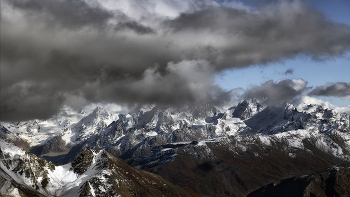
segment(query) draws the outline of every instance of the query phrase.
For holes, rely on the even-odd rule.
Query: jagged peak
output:
[[[232,117],[242,118],[240,119],[245,119],[249,118],[262,111],[265,107],[266,106],[261,105],[256,99],[250,98],[252,99],[245,99],[238,103],[237,106],[229,108],[230,111],[231,109]]]

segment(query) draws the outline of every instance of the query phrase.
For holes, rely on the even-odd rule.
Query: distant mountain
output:
[[[49,162],[25,151],[0,138],[0,184],[0,195],[11,196],[65,196],[69,197],[80,196],[159,196],[201,196],[193,192],[189,192],[179,187],[174,185],[158,176],[132,167],[128,165],[122,160],[112,155],[104,150],[96,151],[87,149],[82,152],[68,164],[60,166],[56,166]]]
[[[248,101],[243,101],[236,106],[222,112],[218,107],[206,105],[201,108],[191,108],[189,107],[177,109],[173,108],[163,108],[154,106],[146,109],[141,108],[136,112],[125,115],[119,114],[119,119],[113,122],[107,127],[84,141],[76,144],[70,152],[71,157],[75,157],[73,153],[86,148],[106,148],[114,154],[126,159],[133,154],[137,154],[133,160],[140,160],[142,156],[148,156],[152,155],[156,147],[176,143],[188,143],[194,141],[200,142],[201,141],[214,140],[220,138],[228,138],[229,136],[254,135],[262,136],[265,135],[273,135],[286,132],[299,130],[303,133],[317,134],[337,132],[346,133],[350,132],[349,125],[349,115],[343,113],[339,113],[331,109],[325,109],[321,106],[316,107],[313,112],[300,111],[292,105],[286,103],[276,106],[263,106],[254,100]]]
[[[19,122],[1,122],[0,124],[5,128],[11,132],[7,135],[7,139],[21,138],[22,140],[27,142],[31,146],[29,147],[39,146],[44,144],[55,136],[62,135],[64,131],[68,130],[80,120],[86,116],[86,113],[83,111],[80,113],[72,109],[67,107],[63,107],[58,114],[49,119],[45,120],[34,120]]]
[[[101,107],[98,107],[88,115],[85,111],[78,112],[65,106],[57,115],[47,120],[35,120],[20,122],[1,122],[0,125],[2,128],[0,134],[5,135],[7,139],[27,150],[32,149],[29,151],[37,155],[48,156],[63,154],[66,154],[73,145],[88,138],[91,135],[95,134],[104,129],[113,121],[118,114],[111,114]]]

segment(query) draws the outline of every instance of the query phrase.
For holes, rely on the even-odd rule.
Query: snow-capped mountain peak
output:
[[[114,119],[116,115],[112,115],[103,108],[98,106],[88,115],[83,118],[73,126],[70,130],[66,130],[63,135],[63,139],[67,139],[66,143],[75,143],[86,139],[90,136],[94,134],[98,133],[105,129]]]

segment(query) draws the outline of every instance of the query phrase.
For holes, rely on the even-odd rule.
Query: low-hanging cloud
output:
[[[342,97],[349,97],[350,99],[350,83],[342,82],[339,82],[335,83],[328,83],[322,86],[318,86],[313,89],[309,94],[309,95],[316,96],[323,96]]]
[[[246,91],[243,96],[245,99],[254,98],[258,99],[268,104],[278,104],[284,101],[290,101],[294,98],[304,93],[311,88],[307,87],[307,82],[302,79],[282,79],[275,82],[272,80],[267,81],[259,86],[255,86]]]
[[[92,102],[110,102],[130,104],[157,103],[168,105],[177,105],[207,100],[217,102],[230,94],[213,84],[213,75],[224,70],[281,61],[300,55],[306,55],[316,59],[339,56],[350,49],[350,26],[327,21],[323,15],[300,1],[283,1],[253,10],[246,7],[229,4],[222,5],[210,0],[203,1],[191,0],[186,4],[173,1],[158,1],[173,14],[167,16],[157,11],[157,1],[126,1],[120,0],[115,3],[130,5],[127,9],[109,5],[112,1],[63,0],[59,1],[20,0],[4,0],[1,4],[1,116],[0,120],[13,120],[49,117],[64,104],[77,106]],[[51,107],[47,109],[40,103],[50,103]],[[25,101],[26,97],[33,98],[30,102]],[[147,6],[146,2],[153,2],[152,6]],[[16,91],[19,86],[22,91]]]

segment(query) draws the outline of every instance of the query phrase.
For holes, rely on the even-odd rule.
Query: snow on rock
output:
[[[290,147],[285,149],[303,148],[305,139],[316,139],[318,147],[322,148],[326,151],[339,156],[344,152],[326,139],[329,133],[338,133],[344,138],[350,131],[349,125],[350,121],[349,115],[330,108],[329,104],[306,97],[302,97],[291,104],[285,103],[274,106],[264,106],[254,99],[244,100],[237,105],[223,110],[211,104],[203,104],[179,107],[165,107],[153,105],[139,106],[128,113],[111,112],[103,107],[95,107],[92,112],[77,113],[81,120],[60,118],[60,116],[55,117],[57,124],[62,126],[59,132],[55,130],[42,132],[37,125],[45,123],[53,128],[53,119],[42,121],[22,122],[17,125],[27,125],[26,127],[18,126],[17,134],[33,143],[46,143],[55,135],[61,135],[63,140],[67,143],[69,148],[73,147],[77,154],[88,148],[93,149],[104,148],[125,159],[135,161],[132,165],[137,166],[141,163],[148,161],[152,162],[156,159],[170,161],[176,152],[177,148],[172,148],[175,152],[159,150],[156,148],[168,145],[184,144],[190,147],[192,142],[197,142],[197,147],[204,146],[209,142],[221,143],[223,141],[215,139],[230,139],[235,136],[238,140],[243,140],[241,143],[237,142],[237,148],[247,151],[247,144],[259,143],[263,146],[273,146],[276,139],[284,142]],[[15,127],[3,127],[11,133]],[[66,160],[66,163],[75,157],[74,153]],[[25,131],[19,131],[24,128],[28,129]],[[334,147],[327,149],[327,145]],[[91,187],[87,183],[86,188]],[[65,109],[68,115],[69,110]],[[236,147],[231,147],[233,151]]]
[[[34,154],[26,153],[25,151],[2,139],[0,139],[0,167],[3,172],[9,177],[8,181],[14,181],[40,193],[48,195],[52,195],[46,188],[48,181],[48,169],[53,170],[56,168],[52,163],[40,158],[37,158]]]
[[[22,193],[30,192],[30,195],[42,196],[63,196],[67,197],[90,196],[132,196],[136,194],[136,196],[141,196],[145,195],[150,196],[192,196],[185,190],[166,181],[158,176],[132,167],[128,165],[122,160],[116,157],[104,150],[96,150],[86,149],[77,156],[72,162],[60,166],[56,166],[23,150],[0,138],[0,183],[4,183],[0,188],[0,195],[10,195],[19,196],[19,189]]]
[[[31,147],[38,145],[42,145],[54,137],[61,135],[63,140],[68,144],[73,144],[80,140],[86,139],[87,137],[105,129],[112,121],[118,119],[118,114],[114,113],[112,114],[103,108],[101,107],[96,107],[92,112],[88,114],[83,110],[78,112],[66,106],[63,106],[59,113],[50,118],[46,120],[34,120],[19,122],[0,122],[0,125],[7,129],[7,130],[11,131],[11,135],[8,135],[8,138],[18,137],[27,141],[28,141]]]
[[[10,195],[19,196],[19,189],[24,193],[29,191],[38,196],[42,195],[47,196],[98,196],[120,196],[119,191],[125,196],[129,196],[135,193],[151,195],[152,193],[157,196],[164,196],[164,194],[173,194],[170,196],[189,196],[186,191],[175,186],[159,177],[128,166],[125,162],[109,153],[104,150],[96,151],[87,149],[80,154],[70,163],[60,166],[56,166],[29,153],[0,138],[0,182],[4,184],[0,188],[0,195]],[[167,185],[173,185],[168,188]]]
[[[75,135],[71,137],[70,141],[73,142],[78,142],[83,140],[87,138],[92,135],[102,131],[113,121],[113,116],[109,113],[103,108],[101,107],[97,107],[94,111],[87,116],[82,119],[77,123],[71,129],[74,134]]]
[[[139,167],[140,163],[150,161],[150,163],[157,159],[167,158],[170,154],[164,154],[169,151],[155,151],[158,147],[171,144],[181,143],[188,144],[194,141],[198,142],[198,146],[203,146],[215,139],[235,137],[242,136],[254,136],[257,137],[249,141],[247,137],[243,143],[238,143],[237,147],[242,150],[247,150],[245,143],[256,143],[257,141],[265,146],[269,146],[273,145],[274,139],[283,140],[288,143],[289,149],[303,147],[303,140],[309,138],[314,138],[323,133],[346,133],[350,132],[349,125],[349,116],[330,109],[326,109],[321,106],[315,107],[314,110],[299,110],[300,106],[286,103],[274,106],[264,106],[259,104],[257,100],[251,99],[240,102],[237,106],[222,110],[212,105],[206,104],[199,106],[186,106],[179,108],[170,108],[151,105],[141,106],[126,115],[120,114],[118,119],[112,123],[102,131],[96,132],[78,146],[85,148],[105,148],[112,151],[114,154],[133,161],[132,165]],[[174,148],[175,152],[178,148]]]
[[[10,131],[15,136],[27,140],[30,144],[32,146],[43,144],[54,136],[60,135],[63,131],[69,128],[81,119],[83,115],[72,109],[68,107],[64,106],[56,115],[49,119],[45,120],[34,120],[19,122],[0,122],[0,124]]]

